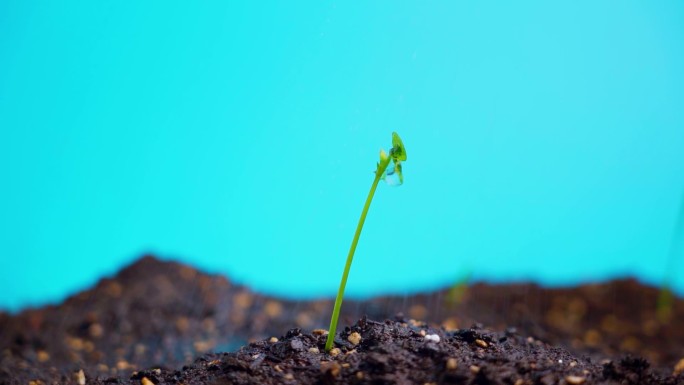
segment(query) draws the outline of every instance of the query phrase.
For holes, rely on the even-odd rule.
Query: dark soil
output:
[[[684,328],[676,321],[684,318],[684,301],[675,298],[670,323],[655,318],[656,289],[628,280],[564,289],[544,289],[534,285],[472,285],[461,292],[449,289],[427,295],[379,298],[363,302],[345,301],[340,325],[348,325],[367,313],[371,319],[394,319],[396,313],[406,313],[406,318],[382,322],[363,320],[338,335],[340,354],[334,357],[323,353],[324,335],[311,333],[312,329],[328,327],[331,301],[291,302],[255,294],[218,276],[206,275],[184,265],[145,257],[110,279],[102,280],[96,287],[72,297],[60,305],[31,310],[15,315],[0,314],[0,384],[16,384],[89,383],[153,384],[236,383],[395,383],[538,384],[607,383],[644,384],[684,384],[684,375],[673,377],[676,364],[684,365]],[[356,347],[346,339],[353,330],[361,335],[361,343]],[[429,342],[422,333],[439,335],[440,342]],[[476,320],[487,327],[469,328]],[[296,326],[308,332],[289,331]],[[278,342],[268,342],[272,336],[280,337]],[[427,326],[414,319],[428,320]]]

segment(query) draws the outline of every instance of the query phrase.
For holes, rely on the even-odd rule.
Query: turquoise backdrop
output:
[[[60,300],[148,252],[193,264],[268,293],[303,298],[334,295],[380,148],[389,148],[392,130],[400,133],[408,151],[403,187],[379,187],[359,245],[347,289],[352,296],[411,292],[448,285],[469,272],[475,280],[504,281],[533,280],[544,284],[565,285],[629,275],[660,285],[668,271],[679,293],[684,293],[684,256],[676,248],[684,186],[684,3],[680,1],[535,1],[495,2],[436,1],[306,2],[248,1],[5,1],[0,1],[0,308],[13,310]]]

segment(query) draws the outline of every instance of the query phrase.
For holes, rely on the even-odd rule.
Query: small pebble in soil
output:
[[[281,303],[273,300],[269,300],[264,307],[264,311],[269,318],[275,318],[279,316],[283,312],[283,308]]]
[[[336,362],[331,362],[323,361],[325,362],[321,362],[321,364],[320,369],[322,373],[327,373],[333,377],[337,377],[340,374],[341,370],[341,365]]]
[[[584,377],[572,375],[570,375],[565,377],[566,382],[570,385],[579,385],[583,384],[586,380],[586,378]]]
[[[425,340],[435,342],[435,343],[439,343],[440,342],[440,338],[438,335],[434,334],[428,334],[424,336]]]
[[[278,338],[274,337],[271,337],[269,340],[270,343],[277,343],[279,341]]]
[[[449,358],[446,363],[446,366],[447,370],[453,370],[457,369],[458,365],[458,363],[456,359],[454,358]]]
[[[338,348],[334,348],[330,350],[329,354],[334,357],[335,356],[339,355],[341,352],[342,351]]]
[[[360,343],[361,339],[361,335],[357,332],[353,332],[348,336],[347,340],[353,344],[353,345],[357,345]]]
[[[681,359],[680,359],[676,365],[675,364],[673,375],[676,376],[682,373],[684,373],[684,358],[683,358]]]
[[[414,319],[410,319],[409,322],[412,326],[417,328],[425,326],[425,323],[421,321],[418,321]]]
[[[141,380],[141,385],[154,385],[154,383],[146,377],[143,377]]]
[[[319,348],[315,347],[312,347],[308,349],[309,352],[315,354],[319,354],[320,352]]]
[[[193,348],[199,353],[204,353],[209,351],[212,347],[212,343],[208,341],[200,340],[202,341],[197,341],[193,343]]]
[[[323,329],[314,329],[313,331],[312,329],[312,334],[317,336],[321,336],[326,335],[329,333],[327,330]]]
[[[89,328],[89,333],[91,337],[96,338],[100,338],[104,334],[104,330],[102,326],[97,323],[93,323]]]
[[[471,372],[475,374],[480,372],[480,367],[475,365],[471,365],[469,369],[470,369]]]
[[[38,361],[42,363],[48,361],[50,358],[49,354],[45,351],[43,350],[39,350],[37,353],[37,357]]]
[[[76,383],[79,385],[85,385],[86,383],[86,378],[83,370],[81,368],[75,375]]]
[[[584,342],[587,346],[591,347],[595,347],[599,345],[601,342],[601,335],[597,330],[591,329],[585,333],[584,338]]]
[[[478,346],[483,348],[487,348],[488,346],[487,342],[481,339],[476,339],[475,342]]]
[[[448,318],[442,322],[442,326],[445,330],[449,331],[453,331],[457,330],[459,325],[458,321],[454,318],[450,317]]]
[[[314,322],[314,318],[308,313],[299,313],[295,318],[295,322],[299,327],[306,328],[310,327]]]

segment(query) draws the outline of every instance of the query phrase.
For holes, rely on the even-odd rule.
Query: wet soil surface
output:
[[[324,332],[315,328],[327,328],[332,304],[330,300],[301,302],[283,301],[254,293],[219,276],[203,274],[187,266],[145,257],[92,289],[74,296],[60,305],[25,311],[16,315],[0,314],[0,384],[106,383],[141,384],[339,383],[398,384],[450,383],[483,384],[684,384],[684,359],[684,326],[684,300],[674,299],[669,320],[656,317],[655,306],[659,290],[628,280],[564,289],[545,289],[531,284],[460,286],[425,295],[376,298],[365,302],[345,301],[340,325],[353,325],[338,336],[339,355],[323,354]],[[348,338],[355,331],[361,342],[356,346]],[[359,319],[366,314],[373,320],[392,319],[381,322]]]

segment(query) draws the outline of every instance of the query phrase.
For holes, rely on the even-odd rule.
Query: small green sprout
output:
[[[672,310],[674,299],[674,295],[668,283],[666,282],[661,287],[657,301],[656,314],[658,321],[662,324],[667,324],[671,321],[672,315],[673,310]]]
[[[469,284],[471,280],[471,272],[467,271],[466,273],[459,277],[456,281],[448,290],[445,299],[446,305],[452,309],[461,304],[465,298],[467,293]]]
[[[373,197],[378,184],[381,179],[390,185],[397,186],[403,184],[403,178],[401,162],[407,159],[405,148],[398,134],[395,132],[392,133],[392,147],[389,152],[389,156],[384,150],[380,150],[380,160],[377,164],[375,172],[375,177],[363,208],[347,258],[345,266],[335,302],[330,324],[329,331],[325,346],[325,351],[330,351],[333,346],[336,330],[346,284],[356,247]]]
[[[677,259],[684,255],[684,195],[683,193],[677,218],[672,236],[672,240],[664,276],[657,301],[656,312],[657,319],[663,324],[668,324],[671,320],[673,311],[674,295],[671,284],[676,273],[677,269]]]

